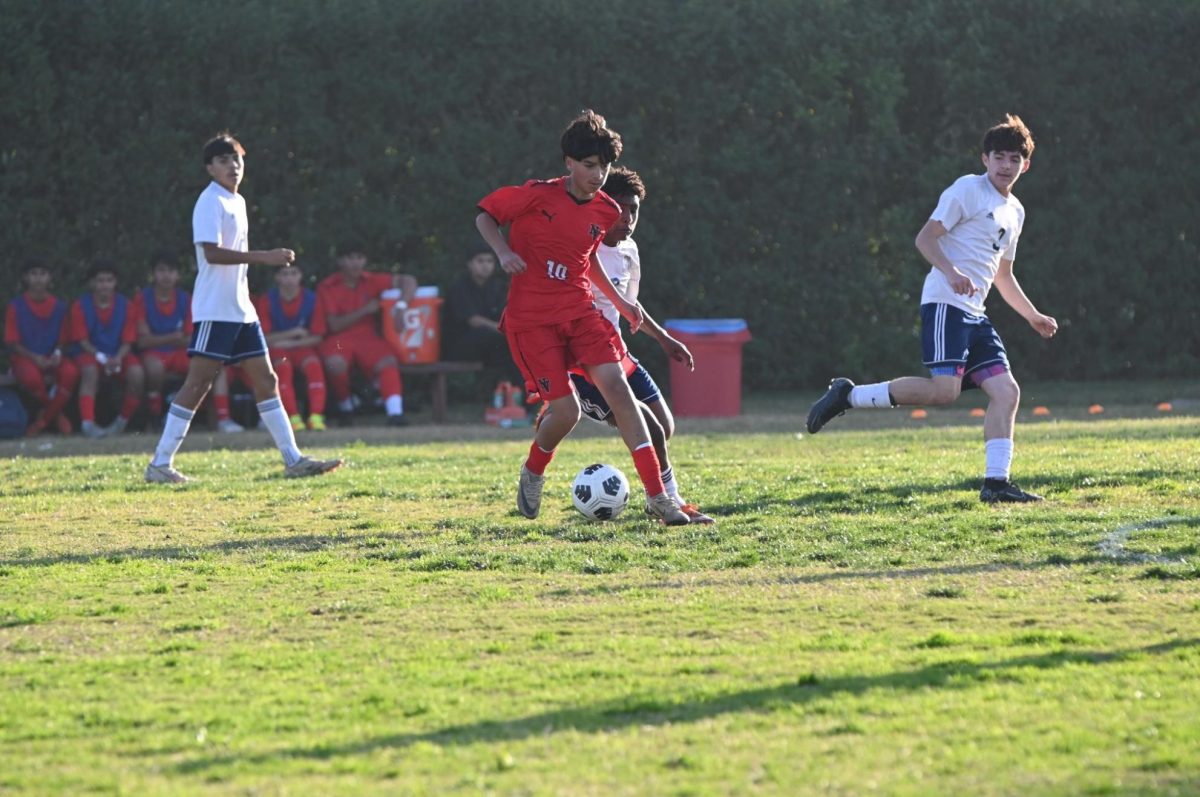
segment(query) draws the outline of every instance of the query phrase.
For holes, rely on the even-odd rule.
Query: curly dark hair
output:
[[[612,198],[635,196],[640,200],[644,200],[646,193],[644,184],[639,174],[631,169],[622,166],[613,168],[605,182],[602,190]]]
[[[576,160],[583,160],[592,156],[598,156],[603,163],[613,163],[620,157],[623,147],[620,135],[607,127],[605,118],[590,109],[584,109],[564,130],[560,142],[563,155]]]
[[[1006,114],[1004,121],[998,123],[987,131],[982,141],[982,153],[987,154],[993,152],[1020,152],[1023,157],[1027,159],[1032,156],[1035,146],[1032,135],[1029,129],[1020,117],[1013,114]]]

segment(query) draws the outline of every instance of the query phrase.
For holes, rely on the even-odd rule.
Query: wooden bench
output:
[[[447,418],[447,375],[453,373],[467,373],[480,371],[483,363],[472,361],[440,361],[431,363],[400,363],[400,370],[403,375],[428,375],[432,376],[431,383],[432,415],[435,424],[445,423]]]

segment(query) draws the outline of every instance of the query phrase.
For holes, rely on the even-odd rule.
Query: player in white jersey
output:
[[[917,249],[933,267],[926,278],[921,301],[923,359],[932,377],[903,377],[886,382],[857,386],[849,379],[835,377],[826,393],[812,406],[807,419],[807,430],[814,434],[833,418],[851,408],[890,407],[901,405],[942,405],[954,402],[963,388],[980,387],[989,398],[984,424],[985,475],[980,497],[985,503],[1042,501],[1041,497],[1023,490],[1010,481],[1014,425],[1021,391],[1012,375],[1004,345],[985,313],[984,301],[994,284],[1004,300],[1044,338],[1051,338],[1059,328],[1055,319],[1039,312],[1025,294],[1012,271],[1025,214],[1024,207],[1010,191],[1018,178],[1028,170],[1034,145],[1031,133],[1019,117],[1009,115],[986,132],[982,144],[982,161],[987,173],[962,177],[943,192],[938,205],[916,238]]]
[[[251,385],[260,415],[283,457],[286,477],[312,476],[330,471],[343,464],[341,459],[319,460],[303,455],[297,447],[293,431],[280,401],[277,378],[268,358],[266,342],[249,296],[247,274],[250,263],[282,267],[294,261],[292,249],[250,250],[245,199],[237,192],[244,173],[244,147],[228,133],[220,133],[205,144],[202,157],[212,181],[197,200],[193,214],[193,234],[199,271],[193,291],[192,312],[194,327],[188,351],[189,371],[167,414],[162,435],[144,475],[145,481],[159,483],[182,483],[190,480],[173,467],[173,458],[180,447],[196,411],[224,364],[239,364]]]
[[[608,233],[596,252],[605,274],[621,294],[632,303],[638,302],[641,276],[640,257],[637,245],[632,239],[645,193],[644,183],[636,172],[621,166],[611,170],[602,190],[618,203],[622,212],[621,217]],[[693,523],[712,524],[714,520],[682,497],[669,459],[667,443],[674,431],[674,418],[656,383],[647,370],[631,356],[627,355],[626,369],[628,382],[648,428],[659,460],[663,482],[667,492]],[[583,414],[594,421],[615,426],[612,411],[600,392],[585,374],[572,370],[571,379],[578,396]],[[684,345],[664,330],[643,308],[643,322],[640,329],[657,340],[668,356],[692,367],[692,355]],[[596,306],[620,334],[619,314],[612,302],[600,290],[594,290]]]

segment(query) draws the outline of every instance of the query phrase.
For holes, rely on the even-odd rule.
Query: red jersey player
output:
[[[280,397],[293,429],[297,431],[306,428],[297,403],[294,383],[295,369],[301,369],[307,386],[309,415],[307,427],[314,431],[325,431],[326,383],[324,369],[317,348],[327,331],[324,313],[314,291],[302,285],[303,273],[295,262],[277,269],[275,276],[276,285],[256,301],[261,326],[266,337],[279,382]]]
[[[690,521],[664,489],[658,460],[645,423],[637,408],[622,366],[626,351],[619,336],[594,305],[589,270],[601,276],[594,283],[629,321],[635,331],[641,319],[640,307],[627,301],[603,275],[595,253],[604,235],[620,218],[619,206],[600,190],[623,146],[619,135],[607,127],[604,118],[588,109],[570,123],[560,138],[567,176],[498,189],[481,200],[475,227],[495,252],[503,271],[513,276],[501,327],[529,389],[548,402],[551,412],[537,430],[518,483],[517,508],[531,519],[539,513],[545,470],[559,444],[579,421],[581,409],[567,372],[573,366],[583,367],[609,404],[646,491],[648,512],[670,525],[684,525]],[[508,241],[499,230],[509,224]]]
[[[349,367],[354,364],[365,376],[378,381],[389,425],[400,426],[408,425],[403,413],[402,384],[395,352],[379,333],[380,294],[395,287],[402,291],[402,302],[410,301],[415,295],[417,283],[415,278],[402,274],[395,275],[365,270],[367,259],[362,246],[353,244],[340,247],[337,259],[338,271],[321,281],[317,286],[316,293],[329,333],[319,348],[329,382],[343,419],[349,419],[353,411]]]
[[[92,291],[74,302],[71,309],[72,337],[79,350],[75,360],[80,370],[79,407],[82,433],[91,438],[120,434],[140,405],[145,381],[144,369],[138,357],[132,353],[132,347],[137,338],[137,315],[132,303],[116,291],[118,277],[116,265],[112,261],[98,260],[92,265],[87,275]],[[107,427],[99,427],[95,422],[95,398],[101,377],[123,378],[125,391],[118,417]]]
[[[79,382],[79,370],[72,360],[63,356],[62,346],[70,341],[66,302],[50,293],[51,273],[44,261],[34,259],[26,263],[23,276],[27,291],[10,302],[6,316],[4,340],[10,351],[13,375],[20,386],[36,399],[41,410],[27,430],[29,436],[37,435],[53,422],[61,434],[71,434],[73,430],[70,421],[62,412]],[[53,398],[47,388],[47,381],[54,384]]]

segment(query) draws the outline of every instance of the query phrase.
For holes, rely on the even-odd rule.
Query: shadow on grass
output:
[[[143,547],[129,547],[96,552],[78,553],[66,553],[30,558],[0,559],[0,566],[13,567],[44,567],[62,564],[90,564],[100,562],[118,564],[127,560],[159,560],[204,561],[209,555],[266,551],[286,551],[294,553],[311,553],[347,545],[354,545],[366,549],[382,547],[386,544],[400,542],[410,544],[421,536],[417,533],[388,532],[357,535],[342,534],[326,535],[304,534],[227,540],[206,545],[190,545]]]
[[[208,756],[179,764],[175,770],[186,775],[228,765],[259,765],[277,760],[300,759],[326,760],[346,756],[368,755],[380,750],[406,749],[420,742],[444,747],[519,741],[560,732],[607,733],[627,728],[697,722],[727,714],[746,712],[768,712],[846,695],[859,695],[874,690],[916,691],[930,688],[963,689],[979,683],[1000,680],[1023,681],[1025,670],[1044,670],[1071,665],[1105,665],[1149,655],[1160,655],[1200,646],[1200,639],[1187,639],[1116,651],[1054,651],[983,663],[958,660],[936,663],[916,669],[879,675],[854,675],[826,678],[811,674],[801,675],[797,680],[770,687],[677,701],[649,695],[631,694],[588,706],[544,712],[510,720],[485,720],[423,733],[400,733],[345,743],[286,748],[260,754]]]

